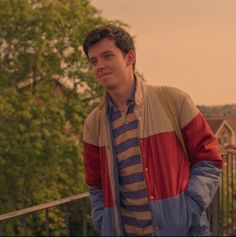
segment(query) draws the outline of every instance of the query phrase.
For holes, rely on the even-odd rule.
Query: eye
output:
[[[108,53],[110,54],[106,54],[105,53],[104,58],[108,60],[112,58],[113,56],[113,54]]]
[[[90,62],[91,65],[94,66],[97,64],[97,60],[95,59],[91,59]]]

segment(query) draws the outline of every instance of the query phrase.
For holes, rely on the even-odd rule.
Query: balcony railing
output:
[[[93,227],[91,222],[90,213],[89,198],[89,194],[90,193],[86,192],[81,194],[76,195],[62,199],[47,203],[38,205],[20,210],[0,215],[0,236],[12,236],[12,232],[8,233],[8,226],[13,226],[15,232],[14,235],[25,236],[53,236],[57,235],[62,236],[78,236],[78,234],[84,236],[92,235],[96,234],[96,230]],[[61,216],[64,220],[62,226],[55,226],[55,221],[51,222],[50,214],[56,215]],[[32,223],[32,219],[35,219],[39,222],[35,231],[31,225],[30,227],[28,223]],[[71,218],[71,213],[75,210],[77,216],[81,218]],[[80,227],[79,230],[70,226],[74,221],[75,225]],[[40,218],[35,218],[35,215],[40,215]],[[29,217],[34,215],[34,218],[29,219]],[[55,209],[61,209],[57,213]],[[57,229],[56,232],[51,229]],[[87,231],[89,227],[90,231]],[[41,230],[37,230],[39,228]]]
[[[221,176],[221,184],[208,210],[208,214],[211,224],[212,232],[214,236],[233,236],[236,232],[236,156],[231,154],[223,154],[222,156],[224,160],[224,165],[223,172]]]
[[[81,194],[62,199],[52,202],[31,207],[17,211],[0,215],[0,236],[12,235],[13,230],[15,235],[23,236],[43,235],[47,236],[54,235],[62,236],[79,235],[86,236],[99,234],[93,228],[90,214],[89,193],[83,193]],[[213,236],[226,236],[233,235],[236,230],[236,206],[235,202],[236,198],[236,176],[235,172],[236,168],[236,156],[228,154],[224,154],[223,157],[225,162],[223,173],[221,177],[221,184],[215,195],[215,196],[211,204],[207,210]],[[65,219],[60,226],[56,226],[55,219],[58,214],[61,224],[61,218]],[[29,223],[34,223],[37,222],[35,226],[29,226]],[[10,233],[9,230],[9,226],[11,226]],[[51,213],[54,218],[50,217]],[[59,212],[55,210],[59,208]]]

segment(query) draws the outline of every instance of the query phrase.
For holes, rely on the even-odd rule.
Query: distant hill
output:
[[[198,109],[203,113],[203,115],[207,117],[212,116],[236,116],[236,104],[227,104],[225,105],[211,106],[197,105]]]

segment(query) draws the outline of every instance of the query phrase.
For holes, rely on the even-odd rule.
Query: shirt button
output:
[[[152,196],[151,194],[150,199],[153,200],[154,198],[153,194]]]
[[[159,230],[159,227],[157,226],[155,226],[155,230]]]
[[[143,169],[147,172],[148,172],[148,168]]]

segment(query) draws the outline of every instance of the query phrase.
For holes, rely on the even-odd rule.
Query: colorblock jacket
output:
[[[187,159],[177,138],[170,121],[157,96],[157,87],[148,85],[140,80],[137,80],[135,96],[135,112],[139,121],[139,141],[141,152],[142,162],[147,188],[150,211],[152,215],[153,235],[158,236],[204,236],[209,235],[210,228],[205,211],[212,199],[218,187],[223,162],[216,144],[215,138],[207,123],[190,98],[185,92],[175,88],[169,88],[169,94],[174,102],[178,112],[182,134],[185,142],[189,158]],[[89,114],[84,125],[84,162],[86,183],[89,187],[92,207],[92,215],[95,228],[104,236],[120,236],[124,235],[121,222],[117,163],[114,156],[109,121],[107,114],[107,101],[105,97],[102,103]]]

